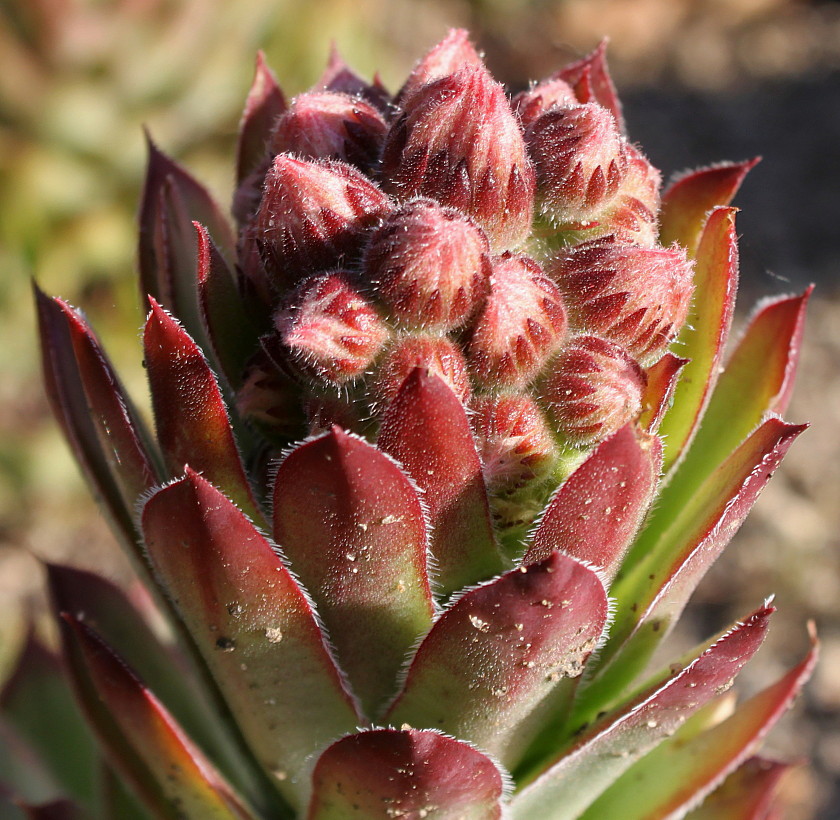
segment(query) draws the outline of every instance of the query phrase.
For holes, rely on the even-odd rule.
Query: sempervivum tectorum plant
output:
[[[100,577],[64,567],[48,568],[67,673],[108,771],[103,816],[120,816],[118,777],[153,817],[363,819],[415,818],[547,820],[716,816],[721,803],[768,807],[782,766],[752,755],[812,669],[816,649],[776,683],[736,707],[726,689],[763,640],[772,609],[767,603],[662,670],[644,670],[704,574],[732,536],[801,427],[782,420],[795,368],[805,295],[765,302],[724,361],[738,277],[733,197],[750,163],[721,165],[684,175],[660,196],[658,173],[626,136],[602,49],[510,101],[460,30],[429,52],[394,98],[334,61],[319,86],[288,103],[261,59],[243,118],[237,160],[237,239],[204,188],[153,146],[141,213],[140,269],[149,312],[143,339],[156,435],[147,432],[83,316],[64,302],[37,294],[47,386],[57,417],[174,637],[164,644],[144,624],[148,612]],[[30,650],[14,686],[43,679],[44,658]],[[90,808],[94,797],[63,779],[61,794]]]

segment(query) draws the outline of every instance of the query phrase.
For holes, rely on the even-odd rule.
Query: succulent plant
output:
[[[48,653],[30,646],[3,699],[18,742],[53,751],[62,785],[45,811],[124,817],[135,798],[152,817],[337,819],[411,818],[543,820],[682,817],[765,817],[784,764],[755,756],[759,742],[791,702],[814,666],[816,644],[782,679],[737,706],[727,689],[763,641],[773,609],[768,602],[662,669],[647,668],[706,571],[731,538],[803,426],[782,421],[794,376],[807,294],[763,302],[725,359],[738,275],[734,196],[751,163],[728,163],[684,174],[660,195],[660,174],[628,139],[602,48],[511,99],[493,79],[462,30],[433,47],[394,96],[335,59],[315,88],[288,102],[261,57],[242,120],[236,162],[235,231],[201,184],[152,144],[140,216],[139,265],[148,316],[142,338],[155,430],[148,431],[79,310],[36,291],[47,389],[57,418],[152,597],[126,593],[95,574],[59,566],[48,567],[66,674],[98,745],[87,766],[105,771],[97,798],[90,770],[69,778],[54,747],[28,733],[21,690],[46,691]],[[90,748],[79,730],[65,750]],[[150,629],[150,611],[171,630]]]

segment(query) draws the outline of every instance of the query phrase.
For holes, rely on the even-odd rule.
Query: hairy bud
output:
[[[606,229],[620,239],[629,242],[651,246],[656,244],[658,236],[658,216],[660,205],[661,174],[636,147],[630,144],[625,144],[625,152],[628,160],[627,171],[621,184],[619,192],[603,220]]]
[[[416,65],[404,84],[397,96],[398,101],[403,101],[414,91],[420,87],[443,77],[453,74],[465,66],[483,66],[483,61],[470,42],[468,32],[463,29],[451,29],[443,40],[431,49]]]
[[[435,328],[450,330],[459,327],[473,314],[487,287],[490,267],[488,242],[482,230],[456,210],[444,207],[430,199],[418,199],[410,202],[389,216],[373,235],[365,253],[364,270],[366,279],[374,285],[381,299],[395,318],[406,326]]]
[[[378,110],[366,101],[333,91],[307,92],[294,99],[289,108],[278,120],[275,126],[271,145],[272,153],[291,153],[307,159],[329,159],[345,161],[367,172],[376,164],[387,129],[387,125]]]
[[[693,290],[691,262],[687,258],[684,250],[675,245],[669,248],[643,246],[619,242],[611,236],[585,242],[561,254],[548,266],[549,273],[562,291],[569,314],[570,323],[575,330],[600,336],[620,344],[643,365],[651,364],[663,354],[686,320]]]
[[[532,258],[507,253],[494,260],[490,283],[490,291],[473,330],[469,351],[469,363],[474,376],[485,386],[522,386],[532,380],[565,339],[567,326],[564,306],[560,291]]]
[[[616,195],[627,171],[627,155],[613,116],[606,109],[595,103],[586,104],[549,110],[530,125],[525,135],[535,167],[542,210],[555,221],[566,223],[586,223],[593,220]]]
[[[466,213],[484,229],[494,248],[502,250],[516,246],[526,238],[530,229],[533,211],[534,177],[519,124],[509,105],[502,86],[494,81],[482,65],[469,65],[456,73],[419,88],[405,102],[403,114],[392,125],[383,150],[382,171],[389,191],[401,197],[428,196]]]
[[[639,364],[619,345],[594,336],[580,336],[572,340],[553,362],[551,375],[547,379],[541,392],[551,417],[559,429],[572,444],[590,445],[605,439],[624,425],[638,416],[642,406],[642,396],[646,378]]]
[[[376,376],[374,392],[376,396],[378,405],[387,405],[396,395],[400,387],[415,367],[421,367],[438,376],[449,385],[458,398],[465,403],[470,393],[470,384],[466,365],[463,355],[457,346],[447,338],[429,334],[411,334],[397,339],[383,357]]]
[[[511,393],[478,398],[473,404],[474,415],[473,422],[479,449],[484,477],[490,492],[495,494],[512,493],[545,476],[551,469],[555,462],[557,450],[554,439],[540,409],[532,398],[525,394]]]
[[[342,272],[332,272],[306,281],[295,296],[290,307],[280,310],[275,316],[275,325],[282,341],[292,358],[303,370],[326,381],[340,384],[361,375],[369,366],[388,338],[389,331],[374,309],[349,282],[348,276]]]
[[[368,229],[380,221],[392,208],[391,200],[373,183],[351,166],[331,160],[303,160],[289,154],[278,154],[266,178],[264,192],[255,223],[257,242],[268,273],[278,287],[287,287],[300,281],[305,275],[339,266],[343,261],[358,254],[364,243]]]
[[[552,78],[541,82],[526,90],[519,93],[512,98],[511,105],[518,117],[523,128],[527,128],[543,114],[552,109],[574,106],[579,102],[572,87],[565,80]]]

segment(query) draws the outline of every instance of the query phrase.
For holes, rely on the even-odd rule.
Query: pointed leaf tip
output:
[[[301,773],[308,757],[340,733],[352,730],[361,720],[327,646],[312,607],[272,545],[220,491],[188,466],[183,477],[153,493],[142,511],[142,525],[151,562],[186,623],[257,758],[276,780],[282,792],[297,805],[304,805],[309,785]]]
[[[713,208],[729,205],[749,171],[760,161],[761,156],[742,162],[727,162],[688,172],[677,178],[663,194],[660,221],[660,243],[666,246],[676,242],[686,248],[690,255],[694,255],[709,213]]]
[[[404,689],[386,715],[390,723],[434,727],[475,743],[510,768],[518,762],[529,744],[566,703],[551,694],[563,695],[557,685],[562,679],[577,677],[603,633],[609,609],[604,585],[594,571],[570,557],[555,552],[541,562],[519,568],[465,593],[441,615],[420,645],[408,669]]]
[[[415,486],[391,458],[366,441],[335,426],[327,433],[294,448],[280,464],[276,474],[273,501],[275,538],[317,606],[342,665],[370,717],[384,700],[392,695],[406,652],[430,626],[434,608],[427,572],[427,548],[426,523]]]
[[[379,448],[396,459],[422,491],[429,520],[431,548],[435,561],[435,580],[441,592],[447,594],[502,572],[503,564],[494,538],[482,469],[464,406],[449,386],[435,374],[418,367],[413,370],[387,408],[378,439]]]
[[[91,628],[68,613],[63,613],[59,621],[63,648],[70,676],[83,710],[112,762],[121,772],[155,816],[171,820],[186,815],[216,820],[254,820],[255,816],[222,778],[210,762],[183,732],[163,706],[124,663]]]
[[[533,540],[523,559],[525,564],[540,560],[553,550],[558,550],[602,569],[607,578],[613,578],[648,509],[658,483],[662,460],[662,446],[659,438],[639,430],[631,422],[601,444],[569,477],[554,495],[534,533]]]

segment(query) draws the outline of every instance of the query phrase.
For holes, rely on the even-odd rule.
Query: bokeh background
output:
[[[85,308],[136,398],[145,395],[137,336],[142,320],[135,288],[134,223],[144,163],[143,124],[161,147],[185,163],[224,202],[231,196],[233,139],[257,48],[263,49],[289,97],[302,91],[320,75],[333,39],[348,62],[365,76],[378,70],[388,88],[396,89],[413,62],[452,26],[468,27],[497,77],[517,89],[610,38],[609,60],[624,100],[630,134],[667,176],[684,168],[763,155],[738,197],[743,279],[739,321],[757,298],[817,285],[802,357],[798,390],[788,417],[814,425],[797,443],[740,534],[698,591],[687,623],[673,639],[686,643],[712,633],[774,593],[780,610],[768,644],[742,678],[748,690],[766,684],[805,649],[805,621],[815,619],[824,645],[817,675],[791,717],[771,736],[770,748],[790,758],[810,756],[813,762],[792,772],[783,783],[791,818],[840,816],[840,279],[840,3],[789,0],[309,0],[0,0],[0,668],[13,657],[21,620],[42,610],[41,570],[35,555],[101,569],[118,581],[129,577],[109,533],[97,514],[46,408],[39,377],[29,279]]]

